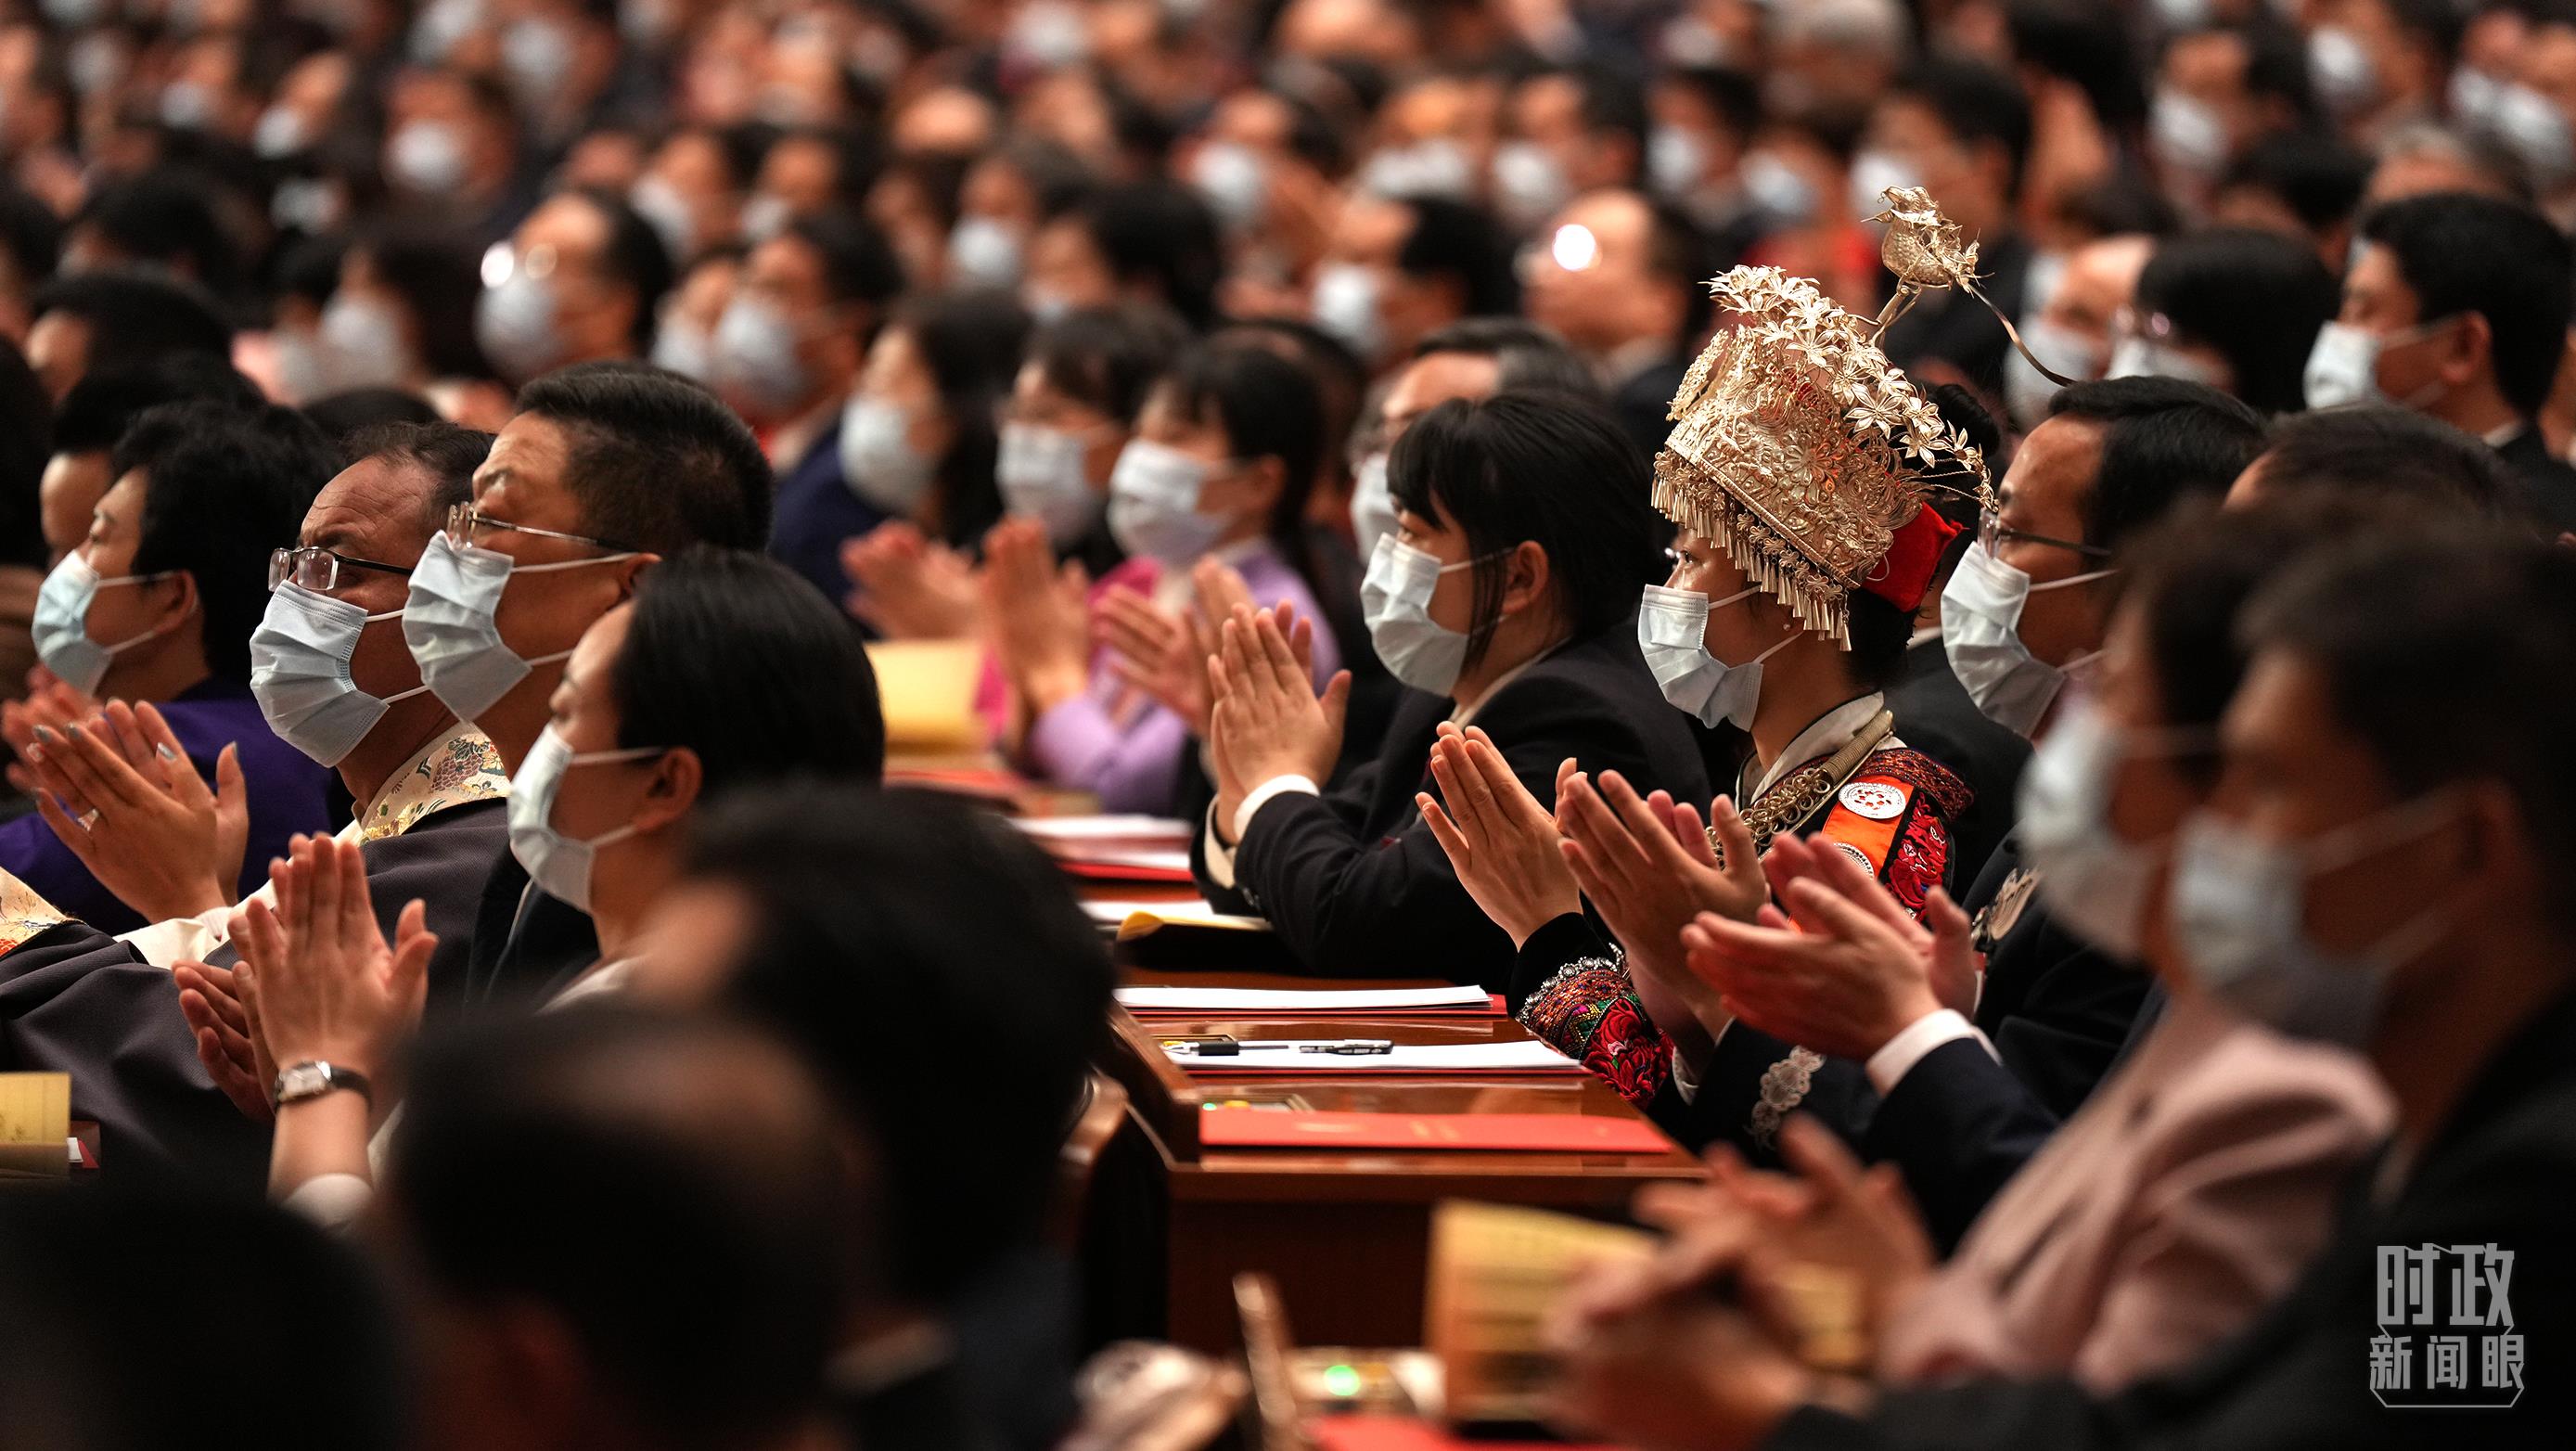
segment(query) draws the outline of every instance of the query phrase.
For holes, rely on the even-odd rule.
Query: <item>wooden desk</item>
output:
[[[1255,1090],[1295,1092],[1321,1111],[1552,1113],[1636,1118],[1636,1111],[1591,1075],[1372,1076],[1361,1070],[1330,1074],[1233,1073],[1192,1076],[1168,1060],[1157,1039],[1175,1033],[1227,1032],[1240,1037],[1378,1037],[1409,1043],[1518,1041],[1530,1035],[1509,1018],[1155,1017],[1149,1024],[1116,1010],[1109,1070],[1132,1094],[1131,1115],[1147,1141],[1164,1211],[1161,1263],[1167,1338],[1192,1349],[1227,1354],[1240,1343],[1230,1285],[1238,1270],[1264,1270],[1279,1284],[1300,1343],[1385,1346],[1418,1344],[1421,1332],[1429,1210],[1442,1199],[1474,1198],[1618,1217],[1644,1183],[1698,1177],[1699,1163],[1675,1147],[1655,1154],[1445,1152],[1320,1154],[1293,1150],[1201,1148],[1194,1121],[1205,1105]],[[1130,983],[1316,987],[1315,982],[1262,973],[1129,970],[1122,975]],[[1372,986],[1427,986],[1419,979]]]

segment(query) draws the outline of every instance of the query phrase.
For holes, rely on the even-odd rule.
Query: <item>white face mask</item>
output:
[[[2142,377],[2164,377],[2216,388],[2221,387],[2220,373],[2212,366],[2157,339],[2132,336],[2120,339],[2113,349],[2103,377],[2111,379]]]
[[[2327,25],[2314,30],[2308,37],[2308,65],[2318,95],[2336,112],[2347,115],[2366,109],[2379,98],[2380,82],[2373,58],[2364,43],[2348,28]]]
[[[2449,922],[2450,906],[2440,898],[2363,950],[2345,954],[2328,952],[2307,935],[2305,889],[2309,880],[2435,828],[2456,809],[2456,797],[2442,792],[2394,806],[2302,842],[2266,841],[2223,819],[2202,812],[2186,823],[2177,839],[2171,917],[2178,944],[2198,981],[2219,1003],[2282,1034],[2359,1049],[2366,1046],[2379,1023],[2391,974],[2432,948]]]
[[[1349,263],[1332,263],[1319,268],[1312,288],[1312,317],[1316,325],[1351,348],[1363,362],[1375,362],[1385,349],[1377,274],[1367,267]]]
[[[1850,167],[1848,204],[1855,219],[1866,219],[1887,209],[1890,204],[1886,195],[1887,191],[1914,188],[1921,185],[1919,169],[1888,151],[1864,150],[1854,157]]]
[[[433,537],[413,572],[403,618],[405,640],[427,686],[458,720],[472,723],[530,674],[533,667],[567,659],[571,649],[532,659],[521,658],[503,639],[495,618],[502,594],[513,574],[534,574],[608,564],[634,556],[626,553],[540,565],[519,565],[508,555],[474,546],[458,546],[443,532]]]
[[[2160,163],[2189,177],[2211,179],[2228,163],[2232,148],[2225,122],[2215,109],[2196,97],[2176,91],[2159,91],[2153,99],[2149,121],[2149,149]]]
[[[2451,321],[2445,317],[2382,336],[2354,324],[2332,320],[2319,329],[2302,378],[2308,407],[2318,409],[2363,403],[2380,403],[2418,411],[2440,394],[2441,384],[2437,378],[2404,399],[2391,398],[2380,387],[2377,376],[2379,359],[2383,351],[2428,337]]]
[[[1060,549],[1073,545],[1087,534],[1102,513],[1102,496],[1089,482],[1086,460],[1087,436],[1066,430],[1016,422],[1005,424],[1000,433],[996,480],[1008,511],[1042,520],[1052,543]]]
[[[345,292],[335,294],[320,316],[319,332],[326,382],[335,391],[381,387],[400,387],[412,372],[413,358],[395,315],[385,303]]]
[[[2104,952],[2125,961],[2139,961],[2158,842],[2132,842],[2119,834],[2109,818],[2116,772],[2125,759],[2147,755],[2174,755],[2207,746],[2212,736],[2207,730],[2126,730],[2110,725],[2089,701],[2078,700],[2041,742],[2019,788],[2017,837],[2038,877],[2038,895],[2054,920]]]
[[[1018,284],[1022,270],[1022,242],[1017,233],[1004,223],[990,217],[969,216],[959,219],[948,238],[948,262],[954,284],[995,289],[1010,289]]]
[[[1490,166],[1497,210],[1510,228],[1521,233],[1533,230],[1565,205],[1573,191],[1555,155],[1535,142],[1515,139],[1498,146]]]
[[[32,616],[31,634],[40,659],[53,674],[82,695],[95,695],[115,656],[162,634],[158,629],[115,644],[102,644],[87,634],[86,617],[100,590],[110,587],[150,583],[171,577],[170,572],[102,578],[78,550],[68,554],[48,573],[40,588]]]
[[[1359,188],[1377,196],[1391,198],[1415,195],[1462,199],[1472,190],[1473,170],[1466,151],[1451,139],[1433,137],[1399,148],[1377,151],[1360,170]]]
[[[1392,497],[1388,477],[1388,453],[1381,449],[1364,457],[1354,471],[1354,483],[1350,509],[1355,541],[1362,556],[1373,559],[1380,540],[1394,535],[1399,529],[1399,510]]]
[[[1752,586],[1717,602],[1697,591],[1645,585],[1638,618],[1638,637],[1642,654],[1668,702],[1712,728],[1724,722],[1749,731],[1758,703],[1764,662],[1797,638],[1793,632],[1741,666],[1716,659],[1705,647],[1706,623],[1713,612],[1751,598],[1758,590]]]
[[[2082,382],[2102,376],[2106,361],[2098,343],[2085,334],[2043,317],[2022,323],[2023,341],[2033,355],[2059,374]],[[2061,386],[2045,376],[2018,349],[2006,353],[2004,379],[2006,398],[2012,418],[2026,429],[2035,427],[2048,417],[2048,407]]]
[[[558,324],[557,301],[550,282],[516,266],[499,285],[486,288],[478,298],[474,320],[477,343],[490,361],[507,376],[523,383],[553,368],[563,359],[564,347]]]
[[[1990,555],[1980,541],[1971,543],[1942,593],[1941,628],[1945,652],[1953,673],[1983,714],[2025,737],[2031,736],[2070,674],[2095,658],[2089,654],[2060,668],[2035,659],[2017,633],[2027,596],[2092,582],[2116,572],[2103,569],[2035,586],[2025,572]]]
[[[718,389],[740,400],[746,411],[768,422],[792,417],[814,391],[813,376],[798,353],[800,338],[795,324],[771,305],[752,295],[735,296],[721,317],[711,339],[710,363]]]
[[[262,619],[249,641],[252,692],[271,731],[322,766],[336,766],[350,754],[394,703],[424,694],[426,683],[388,698],[375,697],[354,684],[351,660],[367,624],[402,617],[402,609],[371,615],[352,604],[304,589],[290,580],[281,583],[272,593]]]
[[[1653,188],[1668,199],[1681,200],[1691,197],[1699,188],[1706,165],[1706,147],[1695,133],[1677,126],[1657,127],[1648,139],[1647,174]]]
[[[911,445],[911,411],[864,395],[854,395],[844,410],[837,451],[847,487],[861,499],[888,515],[909,516],[936,479],[936,460]]]
[[[1190,168],[1190,184],[1205,198],[1223,225],[1233,232],[1249,232],[1259,227],[1267,212],[1268,169],[1260,154],[1238,143],[1220,140],[1203,144],[1195,155]]]
[[[628,204],[654,228],[675,268],[685,268],[697,253],[695,213],[688,200],[667,177],[657,172],[640,177],[628,192]]]
[[[1202,491],[1213,470],[1207,463],[1167,446],[1139,438],[1127,442],[1112,471],[1108,517],[1111,534],[1128,555],[1155,560],[1170,568],[1185,568],[1213,548],[1234,522],[1227,516],[1199,512]]]
[[[1435,557],[1390,535],[1380,538],[1361,585],[1364,615],[1376,653],[1400,684],[1445,697],[1454,689],[1470,643],[1470,635],[1440,626],[1427,612],[1441,576],[1473,568],[1481,558],[1445,566]]]
[[[389,140],[385,161],[392,179],[409,190],[431,196],[447,194],[462,185],[466,177],[467,159],[463,143],[453,126],[439,121],[422,120],[405,124]]]
[[[551,724],[545,727],[511,783],[507,816],[510,849],[538,888],[581,911],[590,911],[592,872],[597,849],[634,836],[637,830],[631,823],[586,839],[566,838],[551,825],[551,817],[566,769],[572,766],[638,760],[664,754],[660,748],[640,748],[574,753]]]

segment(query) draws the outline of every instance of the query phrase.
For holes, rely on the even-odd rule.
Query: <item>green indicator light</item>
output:
[[[1360,1374],[1353,1366],[1346,1364],[1337,1364],[1329,1367],[1323,1373],[1324,1386],[1328,1393],[1335,1398],[1349,1398],[1358,1394],[1362,1384]]]

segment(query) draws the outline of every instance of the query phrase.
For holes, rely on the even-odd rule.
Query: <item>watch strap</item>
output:
[[[279,1072],[272,1090],[272,1101],[280,1107],[342,1090],[351,1091],[372,1103],[372,1087],[368,1078],[358,1071],[320,1060],[306,1060],[288,1066]]]

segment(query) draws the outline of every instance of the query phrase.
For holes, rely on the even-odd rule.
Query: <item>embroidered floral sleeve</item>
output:
[[[1974,795],[1961,779],[1933,759],[1909,748],[1880,751],[1869,763],[1872,774],[1903,781],[1914,789],[1915,801],[1891,850],[1883,875],[1888,888],[1909,913],[1919,918],[1925,909],[1931,889],[1944,883],[1951,852],[1950,823],[1966,810]]]
[[[1566,965],[1527,998],[1518,1018],[1531,1032],[1612,1085],[1629,1102],[1643,1108],[1657,1096],[1670,1075],[1673,1045],[1648,1017],[1637,996],[1621,955],[1586,957]]]
[[[7,871],[0,869],[0,951],[2,955],[69,919],[32,888]]]

